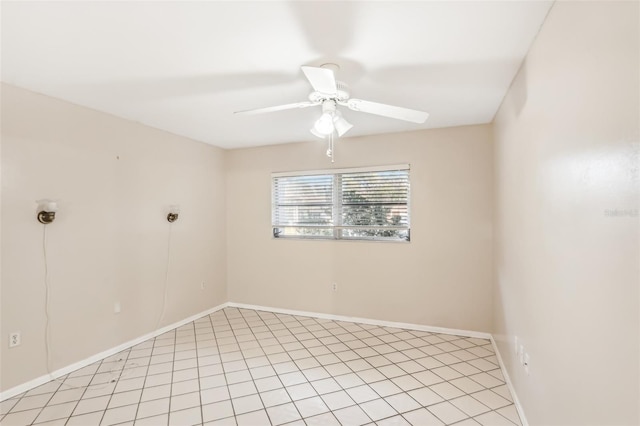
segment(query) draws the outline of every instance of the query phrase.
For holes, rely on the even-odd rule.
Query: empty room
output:
[[[0,102],[0,425],[5,426],[380,425],[638,426],[640,417],[640,1],[58,1],[1,1]]]

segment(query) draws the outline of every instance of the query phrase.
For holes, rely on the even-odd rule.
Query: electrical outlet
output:
[[[17,332],[10,333],[9,338],[9,348],[13,347],[18,346],[21,344],[21,334],[19,331]]]
[[[206,282],[202,281],[200,286],[201,290],[204,290],[205,288],[205,283]]]
[[[117,314],[121,312],[121,306],[120,302],[116,301],[114,304],[114,314]]]
[[[335,281],[332,285],[332,290],[335,292],[337,292],[338,288],[338,285]]]

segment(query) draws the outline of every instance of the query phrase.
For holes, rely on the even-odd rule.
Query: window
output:
[[[272,175],[272,235],[277,238],[308,238],[325,239],[410,241],[409,189],[409,165],[383,167],[294,173],[277,173]]]

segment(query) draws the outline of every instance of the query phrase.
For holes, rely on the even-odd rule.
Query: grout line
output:
[[[202,390],[200,380],[200,358],[198,355],[198,337],[197,330],[195,326],[195,321],[193,322],[194,334],[195,347],[196,361],[196,369],[198,388],[200,407],[201,422],[203,423],[205,422],[204,415],[202,395]],[[167,422],[169,422],[170,413],[167,417]],[[210,319],[209,317],[209,322],[211,322]],[[215,333],[214,338],[215,340]]]
[[[231,411],[232,409],[234,420],[237,416],[234,404],[233,403],[233,398],[229,389],[229,384],[227,380],[226,373],[224,367],[224,363],[222,359],[222,354],[219,349],[220,345],[217,345],[218,349],[218,354],[220,358],[220,363],[222,370],[222,374],[224,378],[229,396],[229,403],[231,406]],[[229,324],[228,317],[224,309],[220,312],[225,316],[227,324]],[[214,337],[217,343],[218,342],[217,333],[215,333],[215,325],[214,327]]]

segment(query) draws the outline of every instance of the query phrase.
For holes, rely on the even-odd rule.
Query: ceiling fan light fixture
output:
[[[315,130],[315,127],[313,127],[310,129],[310,133],[319,138],[323,139],[327,136],[320,133]]]
[[[339,136],[340,138],[354,126],[350,123],[338,112],[334,117],[333,120],[333,124]]]
[[[314,126],[314,130],[318,133],[326,136],[327,135],[332,134],[335,128],[334,125],[333,114],[329,112],[324,112],[319,119],[315,122]]]

